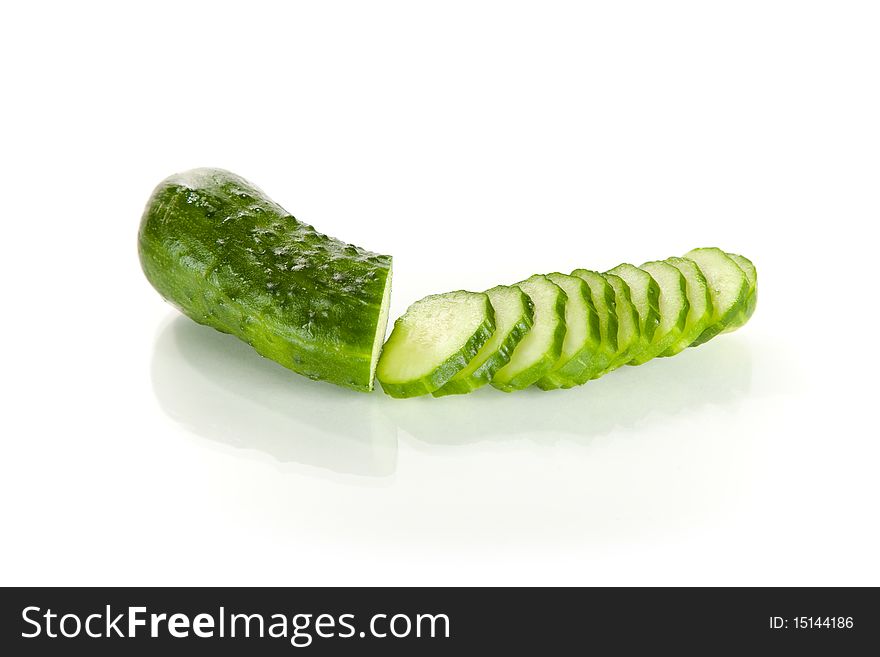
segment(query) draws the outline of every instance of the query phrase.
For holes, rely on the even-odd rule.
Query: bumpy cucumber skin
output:
[[[655,334],[650,346],[629,364],[636,365],[644,364],[663,353],[677,341],[686,324],[689,307],[686,291],[686,281],[682,274],[678,271],[677,287],[674,291],[679,293],[684,300],[683,306],[679,311],[676,317],[672,318],[663,317],[660,313],[662,306],[662,299],[658,299],[658,312],[659,322],[657,328],[658,332],[665,322],[669,322],[669,330],[665,335],[659,336]],[[667,263],[659,262],[655,265],[651,262],[643,264],[640,268],[653,276],[650,270],[653,266],[671,268],[665,271],[676,271],[678,270]],[[663,290],[658,285],[661,295]]]
[[[644,312],[633,303],[635,309],[639,316],[639,322],[640,334],[639,341],[633,351],[633,355],[626,365],[640,365],[650,359],[643,359],[645,355],[651,351],[654,334],[660,322],[659,307],[660,290],[658,285],[649,274],[628,263],[624,263],[606,272],[619,276],[629,285],[629,282],[626,277],[629,267],[649,277],[646,295],[647,307]]]
[[[748,282],[743,272],[743,280],[738,295],[737,301],[709,326],[703,332],[689,347],[696,347],[705,343],[726,330],[729,325],[734,322],[743,311],[747,302]],[[691,250],[684,257],[693,260],[692,255],[699,251],[713,251],[727,258],[733,265],[738,267],[735,262],[728,257],[726,253],[715,247],[705,247]],[[695,261],[703,272],[711,287],[711,279],[707,272],[699,262]]]
[[[431,393],[435,397],[469,393],[489,383],[496,372],[509,362],[515,348],[530,330],[534,317],[534,307],[530,298],[519,288],[515,286],[508,286],[519,291],[523,306],[523,314],[513,327],[497,350],[469,375],[464,377],[454,376],[441,387]]]
[[[615,294],[615,312],[617,316],[618,334],[618,353],[614,356],[609,364],[599,376],[606,374],[628,363],[639,348],[641,340],[640,318],[631,298],[631,294],[627,283],[621,277],[608,273],[601,274],[608,282]],[[631,325],[635,334],[629,344],[625,346],[621,344],[620,335],[620,330],[624,323],[624,314],[626,314],[626,324]]]
[[[393,398],[410,398],[429,394],[440,388],[465,367],[495,331],[494,310],[487,295],[481,293],[470,294],[482,294],[485,300],[484,318],[462,347],[424,377],[404,382],[388,382],[381,374],[382,367],[381,358],[377,378],[384,392]],[[394,328],[385,345],[386,349],[393,345],[396,338],[395,333],[405,320],[406,314],[395,321]]]
[[[565,312],[566,296],[565,292],[542,275],[536,275],[528,279],[542,278],[555,287],[558,292],[551,312],[555,315],[555,324],[549,348],[537,362],[508,380],[500,380],[496,375],[490,383],[493,387],[504,392],[511,392],[529,387],[546,374],[557,362],[561,353],[566,330],[565,321]],[[524,281],[516,285],[520,286],[529,281]],[[538,321],[536,309],[535,321]],[[500,372],[505,368],[501,368]]]
[[[753,314],[757,303],[757,271],[752,261],[745,257],[738,254],[728,253],[726,254],[736,263],[746,276],[749,287],[745,304],[742,311],[728,326],[724,332],[731,332],[741,327],[746,324]]]
[[[587,308],[588,340],[569,360],[564,363],[557,362],[549,373],[537,381],[535,385],[542,390],[565,389],[581,385],[595,376],[602,368],[597,363],[596,355],[599,349],[600,341],[599,319],[592,298],[591,292],[585,281],[579,277],[570,276],[578,281],[576,292]],[[556,273],[551,273],[546,276],[555,283],[560,284],[556,277],[567,275]],[[571,291],[564,288],[569,304],[572,296]]]
[[[392,257],[376,254],[316,232],[313,227],[297,220],[242,177],[220,169],[197,169],[169,177],[157,186],[144,211],[139,232],[139,256],[145,275],[160,294],[193,320],[242,339],[262,355],[300,374],[361,391],[373,390],[372,354],[377,332],[385,332],[381,309],[386,282],[390,284]]]
[[[711,297],[705,277],[697,264],[690,260],[678,257],[671,257],[664,261],[680,270],[685,277],[688,299],[691,303],[691,308],[688,313],[693,312],[695,295],[700,295],[706,310],[690,327],[686,325],[678,341],[660,355],[664,357],[674,356],[690,346],[696,338],[700,336],[707,326],[713,313]],[[697,278],[698,284],[694,290],[682,268],[692,267],[692,272]]]

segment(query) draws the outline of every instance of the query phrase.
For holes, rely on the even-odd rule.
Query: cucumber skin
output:
[[[161,295],[194,321],[233,335],[250,344],[258,353],[304,376],[367,392],[373,389],[372,352],[381,317],[382,297],[391,275],[392,257],[376,254],[316,232],[313,227],[300,222],[246,180],[222,169],[197,169],[169,177],[156,187],[142,216],[138,242],[140,262],[148,280]]]
[[[486,317],[469,338],[463,347],[427,375],[416,380],[399,383],[390,383],[376,377],[385,393],[394,398],[410,398],[432,393],[444,385],[462,369],[467,365],[485,343],[492,335],[495,329],[494,310],[487,296],[483,295],[485,299]],[[404,320],[405,315],[395,320],[395,329]],[[394,336],[394,329],[385,345],[390,344]]]
[[[512,329],[496,353],[489,358],[467,378],[458,380],[454,377],[448,381],[441,387],[431,393],[435,398],[449,395],[466,394],[475,390],[490,382],[495,373],[508,363],[516,346],[528,333],[531,328],[534,316],[534,308],[531,300],[525,293],[520,290],[524,300],[524,306],[526,313]]]
[[[559,320],[554,331],[550,348],[539,361],[506,382],[500,382],[494,378],[490,383],[495,388],[504,392],[511,392],[527,388],[547,373],[556,363],[561,353],[566,331],[564,314],[567,297],[565,292],[557,286],[559,293],[553,310]]]

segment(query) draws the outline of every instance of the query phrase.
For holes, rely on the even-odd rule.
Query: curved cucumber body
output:
[[[671,345],[661,356],[671,356],[677,354],[692,344],[695,339],[700,336],[707,327],[712,317],[712,303],[706,279],[702,272],[695,262],[684,258],[672,257],[664,261],[680,271],[686,282],[686,291],[689,304],[689,309],[685,326],[678,340]]]
[[[572,276],[576,276],[584,280],[590,290],[593,306],[596,312],[599,325],[600,343],[594,355],[594,372],[590,378],[595,378],[601,375],[610,366],[618,352],[618,321],[616,313],[614,288],[602,275],[597,272],[585,269],[577,269],[572,272]]]
[[[707,327],[691,345],[693,347],[700,345],[722,332],[735,321],[745,308],[748,292],[748,281],[742,269],[725,253],[717,248],[711,247],[694,249],[683,256],[697,263],[707,281],[712,301],[713,310],[712,317]]]
[[[534,316],[534,307],[530,298],[517,286],[498,286],[486,291],[495,314],[495,331],[492,336],[468,364],[441,387],[431,393],[436,397],[454,394],[462,394],[470,392],[488,383],[499,369],[508,363],[515,348],[531,329]]]
[[[660,320],[659,311],[660,288],[649,273],[625,262],[612,269],[608,273],[616,275],[623,279],[629,288],[631,300],[639,316],[639,326],[640,332],[638,342],[633,351],[633,356],[627,364],[641,364],[643,355],[651,351],[652,342]]]
[[[754,312],[757,302],[757,271],[752,261],[745,257],[737,254],[726,253],[740,268],[746,276],[748,287],[747,297],[743,310],[737,318],[733,320],[729,326],[725,329],[726,332],[735,330],[745,324],[750,318]]]
[[[565,323],[566,332],[560,357],[549,373],[536,382],[537,387],[546,390],[561,388],[568,388],[582,384],[594,377],[602,368],[597,368],[596,356],[600,343],[599,319],[592,300],[590,289],[582,278],[558,273],[551,273],[546,277],[566,292]]]
[[[686,281],[678,269],[667,263],[660,261],[654,261],[643,264],[640,268],[650,274],[660,289],[659,304],[659,314],[660,320],[649,348],[634,358],[631,364],[637,365],[648,361],[664,352],[674,344],[680,337],[685,326],[689,309],[689,304],[686,292]]]
[[[377,370],[377,377],[384,391],[392,397],[407,398],[430,393],[440,388],[469,363],[493,334],[495,329],[494,310],[486,293],[456,291],[426,297],[410,306],[404,315],[397,320],[380,358]]]
[[[391,256],[376,254],[316,232],[313,226],[300,222],[246,180],[222,169],[197,169],[169,177],[157,186],[147,205],[141,221],[138,238],[139,256],[146,277],[161,295],[193,320],[245,340],[260,354],[306,376],[363,391],[372,391],[374,374],[386,327],[391,279]]]
[[[629,287],[622,278],[613,274],[605,273],[601,276],[608,282],[615,294],[615,314],[618,327],[617,342],[617,351],[604,371],[603,374],[614,370],[630,361],[640,345],[640,320],[638,312],[633,304]]]
[[[542,275],[535,275],[517,285],[529,296],[534,306],[534,320],[532,328],[517,346],[509,362],[494,374],[491,385],[505,392],[523,389],[533,384],[547,374],[555,365],[561,354],[566,331],[565,316],[566,294],[560,287]]]

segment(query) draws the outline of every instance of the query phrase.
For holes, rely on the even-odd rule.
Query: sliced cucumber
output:
[[[659,324],[659,302],[660,290],[657,283],[650,274],[628,263],[624,263],[607,272],[621,277],[629,288],[632,302],[639,316],[640,337],[632,357],[628,364],[640,364],[642,355],[650,352],[654,335]]]
[[[599,321],[600,344],[594,356],[595,371],[590,378],[596,378],[609,367],[618,352],[618,321],[615,306],[615,292],[613,287],[602,275],[597,272],[585,269],[576,269],[571,274],[583,279],[590,289],[592,301]]]
[[[679,270],[685,278],[689,308],[686,324],[678,340],[671,345],[661,356],[671,356],[679,353],[691,344],[707,328],[712,316],[712,302],[705,276],[695,262],[684,258],[672,257],[665,261]]]
[[[555,365],[561,354],[566,331],[565,316],[566,294],[560,287],[542,275],[535,275],[517,285],[529,296],[534,306],[534,321],[531,330],[516,347],[508,364],[496,372],[491,382],[494,387],[506,392],[523,389],[533,384],[547,374]]]
[[[749,287],[747,295],[747,299],[743,310],[740,314],[724,331],[732,331],[744,325],[751,317],[755,309],[757,301],[757,271],[752,261],[745,257],[737,254],[728,253],[727,255],[739,266],[746,276]]]
[[[694,249],[684,256],[694,261],[702,271],[708,284],[713,306],[713,314],[708,326],[703,332],[690,346],[699,346],[723,331],[736,320],[739,314],[744,310],[748,293],[748,281],[742,269],[725,253],[716,247]]]
[[[622,278],[613,274],[605,273],[601,276],[608,282],[615,294],[615,312],[618,329],[617,336],[617,351],[611,361],[602,374],[609,372],[627,363],[632,358],[640,343],[640,324],[638,312],[633,304],[629,287]]]
[[[379,360],[376,375],[386,393],[393,397],[406,398],[433,392],[442,386],[471,361],[495,331],[494,311],[487,294],[461,291],[429,296],[413,304],[396,322]]]
[[[592,300],[590,289],[582,278],[559,273],[551,273],[546,276],[566,293],[565,320],[566,332],[560,357],[550,372],[536,382],[537,387],[546,390],[571,387],[582,384],[595,376],[602,369],[596,367],[596,356],[600,343],[599,319]]]
[[[531,329],[534,317],[534,307],[530,298],[517,286],[498,286],[486,291],[495,313],[496,328],[492,336],[468,364],[440,388],[431,393],[436,397],[454,394],[462,394],[470,392],[488,383],[499,369],[508,363],[515,348]]]
[[[650,274],[659,287],[660,292],[659,301],[659,310],[660,320],[649,348],[632,360],[631,364],[635,365],[644,363],[659,355],[665,351],[679,339],[686,324],[689,307],[686,291],[686,282],[680,271],[670,264],[660,261],[653,261],[642,264],[640,268]]]

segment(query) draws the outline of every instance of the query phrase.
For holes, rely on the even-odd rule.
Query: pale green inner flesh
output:
[[[392,275],[392,270],[389,268],[383,293],[373,346],[372,345],[370,372],[369,385],[371,391],[373,388],[376,369],[386,334],[389,311]]]
[[[516,347],[510,361],[494,375],[500,381],[512,379],[515,375],[541,360],[550,348],[553,342],[557,325],[556,308],[560,293],[560,289],[550,281],[542,277],[535,277],[517,284],[531,299],[534,305],[534,323],[531,330]]]
[[[518,288],[507,286],[498,286],[486,291],[495,312],[496,329],[492,336],[483,346],[465,368],[455,375],[451,381],[461,380],[470,376],[494,354],[495,354],[508,338],[511,332],[526,314],[523,296]]]
[[[618,325],[618,345],[617,354],[624,354],[639,339],[639,331],[636,321],[636,314],[630,298],[626,284],[620,277],[612,274],[602,274],[615,291],[615,302]]]
[[[558,369],[584,348],[589,338],[588,331],[588,316],[590,312],[584,297],[585,291],[582,287],[586,284],[579,278],[559,273],[547,274],[549,279],[563,289],[567,296],[567,300],[565,308],[566,333],[563,343],[562,352],[556,367]]]
[[[687,295],[690,306],[683,335],[689,335],[699,323],[704,328],[709,319],[708,315],[710,311],[709,305],[707,283],[700,269],[693,261],[682,258],[671,258],[666,261],[678,269],[686,279]],[[698,337],[694,334],[693,338]]]
[[[685,257],[694,261],[699,266],[705,277],[712,297],[713,313],[710,326],[721,319],[741,301],[744,288],[747,283],[744,272],[724,252],[713,248],[692,250]]]
[[[643,338],[653,337],[656,327],[648,324],[648,311],[651,306],[649,295],[649,289],[652,278],[649,274],[632,265],[624,263],[616,267],[608,272],[622,278],[629,288],[631,301],[639,313],[641,334]]]
[[[381,380],[387,383],[401,383],[416,380],[428,375],[463,348],[486,320],[487,306],[485,294],[460,291],[426,297],[412,305],[400,320],[387,344],[381,364]]]
[[[749,259],[737,254],[727,253],[727,254],[740,268],[745,273],[749,286],[751,292],[756,286],[757,278],[757,274],[755,266]]]
[[[616,352],[618,340],[617,331],[617,323],[613,315],[615,309],[609,302],[613,297],[613,291],[609,290],[610,283],[597,272],[583,269],[577,269],[571,274],[584,280],[590,289],[593,303],[599,320],[600,338],[603,348],[612,353]],[[609,321],[615,330],[612,336],[609,330]]]
[[[660,289],[659,307],[660,321],[654,336],[653,343],[660,341],[672,331],[677,329],[677,322],[688,302],[682,284],[682,274],[673,266],[663,262],[650,262],[640,266],[654,278]]]

